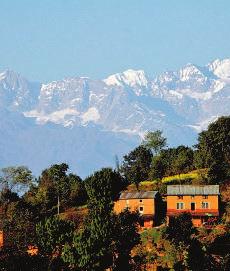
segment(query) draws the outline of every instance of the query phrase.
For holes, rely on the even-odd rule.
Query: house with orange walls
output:
[[[124,209],[128,208],[131,212],[134,211],[139,211],[140,214],[142,219],[140,220],[142,221],[140,226],[146,228],[150,228],[156,225],[157,224],[158,208],[158,201],[160,201],[160,195],[158,191],[123,191],[125,192],[121,192],[119,199],[115,202],[114,207],[114,209],[115,213],[119,213],[123,211]]]
[[[3,232],[4,231],[0,230],[0,248],[3,247],[4,242],[3,241]]]
[[[3,227],[3,210],[1,206],[0,209],[0,248],[3,247],[4,242]]]
[[[178,215],[184,212],[189,212],[192,216],[192,221],[194,226],[198,227],[203,225],[209,221],[217,219],[219,216],[219,185],[167,185],[167,221],[169,222],[170,218],[174,216]]]

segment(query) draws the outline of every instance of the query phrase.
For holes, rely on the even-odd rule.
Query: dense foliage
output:
[[[120,171],[122,172],[122,173],[128,181],[130,183],[134,183],[137,187],[140,182],[148,179],[152,157],[152,154],[150,150],[143,146],[139,146],[128,154],[124,156],[124,160]]]

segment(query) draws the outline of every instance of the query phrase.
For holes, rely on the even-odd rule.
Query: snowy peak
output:
[[[3,71],[5,72],[0,73],[0,84],[2,84],[6,89],[9,88],[13,89],[13,90],[25,87],[27,84],[27,80],[24,78],[19,74],[15,72],[10,70]]]
[[[88,83],[89,79],[85,78],[75,77],[73,78],[68,78],[58,81],[54,81],[50,83],[46,84],[42,84],[39,99],[39,108],[45,109],[46,111],[50,112],[54,110],[60,110],[64,108],[73,108],[78,107],[82,102],[83,104],[88,93]]]
[[[230,58],[226,58],[228,59],[222,59],[224,60],[217,59],[207,65],[208,69],[213,72],[216,76],[222,79],[230,79]]]
[[[110,131],[119,131],[141,133],[146,129],[163,129],[164,125],[169,126],[173,123],[183,119],[191,125],[204,121],[219,112],[226,115],[230,113],[229,100],[230,79],[227,80],[230,74],[230,59],[220,60],[218,59],[203,67],[189,63],[180,69],[173,71],[168,71],[161,74],[153,80],[146,76],[144,70],[137,70],[129,69],[123,72],[114,74],[103,80],[92,80],[86,77],[73,77],[40,85],[37,96],[31,94],[34,90],[30,83],[18,74],[11,71],[6,71],[0,74],[0,105],[5,105],[6,108],[17,111],[24,112],[25,117],[33,117],[41,124],[51,122],[65,126],[85,126],[91,123],[98,125]],[[222,104],[221,108],[217,108],[220,103]],[[167,120],[171,121],[166,125]]]
[[[142,70],[136,70],[128,69],[122,73],[118,73],[111,75],[107,78],[103,80],[107,85],[113,85],[122,86],[126,85],[131,87],[138,86],[143,87],[147,87],[148,81],[144,71]]]
[[[27,110],[34,106],[37,100],[37,97],[40,90],[40,84],[38,83],[33,83],[28,81],[23,77],[19,74],[15,72],[10,70],[7,70],[1,73],[0,74],[0,105],[5,108],[7,108],[11,110]]]
[[[195,80],[205,80],[209,74],[207,74],[208,72],[209,71],[204,69],[206,68],[200,67],[199,66],[189,63],[186,66],[179,70],[179,77],[182,82],[184,81]]]
[[[106,85],[110,86],[114,86],[127,88],[132,89],[132,90],[137,96],[148,95],[148,91],[147,90],[149,81],[143,70],[136,70],[128,69],[122,73],[118,73],[111,75],[107,78],[103,80]]]
[[[153,85],[156,85],[164,89],[176,89],[195,88],[199,86],[200,86],[202,89],[204,85],[207,90],[210,79],[211,81],[215,76],[211,73],[207,67],[200,67],[196,65],[189,63],[177,71],[169,71],[165,72],[160,75],[153,81]]]
[[[64,91],[70,89],[75,89],[79,84],[83,84],[87,82],[88,80],[88,78],[84,77],[75,77],[71,78],[66,78],[62,80],[54,81],[51,82],[46,84],[42,84],[41,92],[42,91],[48,90],[52,90],[59,91],[57,90]]]

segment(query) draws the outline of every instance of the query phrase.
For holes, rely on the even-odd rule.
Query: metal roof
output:
[[[168,185],[167,188],[167,195],[219,195],[219,185]]]
[[[126,191],[121,193],[119,199],[154,199],[156,196],[158,192],[159,191]]]

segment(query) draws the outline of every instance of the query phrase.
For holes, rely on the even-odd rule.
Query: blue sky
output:
[[[189,62],[203,65],[216,58],[230,57],[230,0],[216,0],[124,0],[14,0],[1,0],[0,5],[0,70],[9,68],[19,72],[31,80],[48,81],[76,75],[101,79],[110,74],[131,68],[138,69],[144,69],[151,77],[163,71],[176,69]]]

